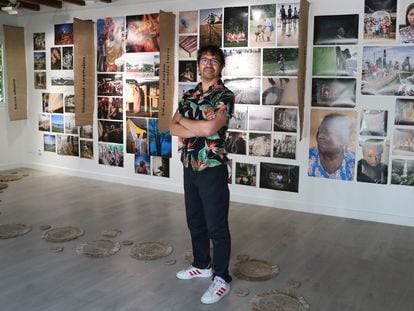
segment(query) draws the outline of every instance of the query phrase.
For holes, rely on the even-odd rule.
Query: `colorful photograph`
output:
[[[126,17],[126,53],[143,52],[160,52],[160,33],[159,16],[158,12],[153,14],[135,15]]]
[[[314,17],[314,45],[341,45],[358,44],[358,34],[359,16],[357,13],[352,15],[339,15],[317,16]]]
[[[242,7],[228,7],[224,8],[224,47],[247,47],[248,43],[248,15],[249,9],[247,5]]]
[[[158,131],[158,119],[148,119],[148,130],[149,150],[149,154],[152,156],[171,157],[171,135],[169,130],[162,132]]]
[[[38,50],[45,50],[45,33],[43,32],[41,33],[33,33],[33,50],[37,51]]]
[[[123,72],[123,67],[124,43],[125,33],[125,17],[109,17],[101,19],[97,19],[97,72]]]
[[[46,52],[34,52],[34,70],[46,70]]]
[[[151,157],[152,161],[152,176],[165,177],[170,177],[170,159],[156,156],[152,156],[154,157]]]
[[[63,24],[57,24],[54,26],[55,34],[55,45],[69,45],[73,44],[73,23],[67,23]]]
[[[252,5],[250,8],[250,20],[249,43],[249,47],[276,46],[276,36],[275,38],[276,30],[276,4],[269,4],[267,5]]]
[[[132,153],[140,155],[149,155],[147,128],[147,118],[127,118],[126,123],[126,153]]]
[[[256,166],[255,164],[243,163],[236,162],[235,181],[236,184],[251,186],[256,187]]]
[[[351,108],[355,107],[356,103],[356,79],[338,78],[312,78],[312,106],[329,107],[340,107]]]
[[[396,100],[394,124],[397,125],[403,125],[414,126],[414,100],[410,99],[397,98]]]
[[[99,143],[98,145],[99,159],[99,164],[111,166],[122,167],[124,166],[124,160],[123,145],[113,144],[103,143]]]
[[[270,163],[260,162],[260,188],[263,188],[275,190],[293,192],[298,192],[299,178],[299,166]]]
[[[260,78],[225,78],[224,81],[225,86],[233,92],[235,96],[235,104],[260,105]]]
[[[371,139],[359,139],[359,148],[358,152],[361,156],[357,163],[357,181],[362,182],[381,184],[387,184],[388,174],[389,146],[389,140]]]
[[[125,67],[127,73],[134,73],[134,77],[154,77],[155,73],[154,63],[154,59],[155,53],[128,53],[125,57],[126,63]]]
[[[277,6],[277,12],[279,13],[277,23],[277,46],[298,46],[299,32],[299,18],[300,2],[283,2]]]
[[[298,106],[297,78],[288,77],[267,77],[262,79],[262,91],[263,89],[262,98],[262,105],[293,106]]]
[[[298,112],[297,108],[275,108],[274,115],[274,128],[273,126],[274,131],[285,132],[292,132],[296,133],[297,132],[298,124]]]
[[[159,107],[159,79],[126,79],[125,88],[125,103],[126,115],[129,117],[158,117]]]
[[[51,50],[50,58],[51,64],[51,69],[54,70],[61,70],[62,57],[61,48],[59,47],[53,47],[49,50]]]
[[[257,156],[270,157],[271,153],[271,134],[255,133],[249,133],[249,145],[248,143],[249,151],[249,155],[252,156]]]
[[[360,135],[365,136],[379,136],[383,137],[387,136],[387,126],[388,112],[383,110],[364,110],[361,112],[360,127]]]
[[[34,88],[37,89],[46,89],[46,72],[42,71],[43,72],[34,72]],[[1,98],[1,93],[0,95],[0,100]]]
[[[139,174],[150,175],[151,171],[150,160],[150,156],[146,155],[137,155],[136,153],[135,158],[134,166],[135,168],[135,173]]]
[[[51,85],[54,86],[73,86],[74,84],[74,79],[73,72],[57,72],[59,73],[54,73],[52,77],[51,75]]]
[[[118,97],[98,97],[98,102],[97,115],[98,119],[121,120],[123,119],[123,103],[122,98]]]
[[[246,77],[247,76],[260,76],[261,58],[261,49],[257,48],[251,49],[238,49],[223,49],[226,65],[223,70],[222,74],[225,76]]]
[[[64,118],[63,114],[52,114],[51,116],[52,128],[52,132],[57,133],[64,133]]]
[[[397,0],[378,1],[374,0],[365,0],[364,13],[364,42],[371,44],[386,44],[395,43],[396,31],[396,16]]]
[[[93,141],[91,140],[82,140],[81,138],[80,143],[80,158],[91,159],[95,158],[94,157],[93,150]]]
[[[228,129],[239,130],[247,130],[247,113],[248,107],[243,105],[235,105],[234,107],[234,111],[232,117],[229,122],[228,127]]]
[[[396,128],[398,129],[394,129],[393,137],[393,141],[392,152],[394,155],[413,156],[414,156],[414,129],[408,129]]]
[[[184,61],[179,61],[179,77],[178,81],[181,82],[196,82],[197,80],[197,61],[189,60],[191,61],[188,60]]]
[[[227,131],[226,146],[226,150],[228,153],[246,155],[247,150],[246,147],[247,146],[246,139],[246,133],[244,132],[233,132],[229,131],[228,133]]]
[[[197,83],[179,83],[178,86],[178,99],[180,100],[184,94],[188,91],[195,89],[197,85]]]
[[[123,122],[115,121],[110,121],[98,120],[98,141],[101,142],[107,142],[112,143],[123,144]]]
[[[273,138],[273,158],[277,158],[296,159],[296,146],[297,136],[294,135],[290,135],[274,133]]]
[[[51,118],[49,114],[47,114],[41,113],[40,115],[39,113],[38,130],[41,131],[45,131],[49,132],[51,128]]]
[[[394,159],[393,158],[392,163],[391,184],[402,185],[414,186],[414,160]]]
[[[43,112],[50,113],[63,113],[63,106],[64,108],[63,101],[63,94],[61,93],[42,93],[42,108]]]
[[[263,69],[262,71],[264,76],[297,76],[298,72],[298,48],[263,48]]]
[[[249,130],[252,131],[260,131],[271,132],[272,130],[272,119],[273,109],[272,107],[256,106],[249,106],[248,108],[249,124]]]
[[[98,74],[97,77],[97,94],[101,96],[122,96],[123,94],[123,89],[122,74]]]
[[[195,60],[197,58],[198,40],[198,36],[196,35],[188,35],[184,36],[180,36],[179,39],[179,59],[191,59]]]
[[[313,47],[313,70],[312,74],[315,76],[350,76],[355,77],[357,72],[357,65],[358,61],[357,54],[357,46],[337,46],[333,47]]]
[[[56,151],[56,139],[55,135],[45,134],[43,136],[44,147],[44,151],[47,152],[51,152],[55,153]]]
[[[222,8],[216,8],[212,9],[206,9],[200,10],[200,28],[199,32],[200,36],[200,44],[199,42],[200,47],[207,45],[216,45],[220,47],[222,46],[222,42],[223,10]]]
[[[180,34],[197,33],[198,29],[198,11],[196,10],[194,11],[180,11],[179,14],[179,32]]]
[[[79,137],[74,135],[57,135],[56,140],[56,146],[57,154],[61,155],[74,156],[78,157],[79,155]]]
[[[399,27],[397,33],[397,42],[401,44],[410,44],[414,43],[414,2],[411,0],[400,0],[398,6],[398,15]]]
[[[62,69],[65,70],[73,70],[73,47],[62,47]]]

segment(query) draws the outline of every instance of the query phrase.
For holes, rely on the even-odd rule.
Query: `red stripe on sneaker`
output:
[[[202,273],[197,269],[196,271],[195,269],[195,273],[199,275],[200,274]]]

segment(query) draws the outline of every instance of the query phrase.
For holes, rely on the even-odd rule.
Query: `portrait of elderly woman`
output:
[[[312,140],[309,152],[309,163],[308,176],[322,177],[331,179],[348,180],[353,180],[355,161],[355,145],[352,140],[355,134],[355,114],[351,112],[347,114],[343,113],[329,113],[322,116],[322,119],[317,129],[313,124],[313,131],[316,131],[315,142],[316,146],[312,146]],[[312,111],[312,123],[319,119],[317,115],[324,112],[322,109],[317,111]]]
[[[357,170],[357,181],[381,184],[387,184],[388,168],[386,162],[388,158],[388,145],[386,145],[384,149],[385,144],[384,140],[372,139],[367,139],[360,142],[362,149],[362,158],[358,161]],[[384,158],[384,152],[386,156]]]

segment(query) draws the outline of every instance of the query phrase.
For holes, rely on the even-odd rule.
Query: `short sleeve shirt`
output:
[[[185,93],[179,103],[178,110],[180,114],[189,119],[194,120],[208,120],[210,115],[214,113],[223,113],[229,118],[232,116],[234,108],[234,96],[233,92],[226,88],[220,79],[218,82],[210,87],[208,91],[203,93],[201,83],[198,84],[195,89],[189,90]],[[186,168],[190,167],[195,171],[201,171],[207,168],[221,165],[225,165],[227,161],[225,147],[225,138],[227,125],[215,133],[206,137],[197,136],[184,139],[181,154],[181,161]]]
[[[337,170],[331,174],[326,171],[320,161],[319,151],[315,148],[310,148],[309,151],[309,161],[308,176],[322,177],[331,179],[348,180],[353,180],[354,171],[355,163],[355,154],[352,152],[345,152],[343,160],[341,165]]]

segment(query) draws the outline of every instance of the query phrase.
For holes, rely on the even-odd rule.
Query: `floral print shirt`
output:
[[[319,151],[315,148],[310,148],[309,151],[309,161],[308,176],[324,177],[324,178],[344,180],[353,180],[355,163],[355,154],[352,152],[345,152],[343,160],[341,166],[334,173],[330,174],[326,171],[320,162]]]
[[[178,107],[178,112],[185,117],[192,120],[209,120],[209,116],[218,112],[223,113],[229,118],[232,116],[234,108],[234,96],[233,92],[226,88],[220,79],[218,82],[210,87],[208,91],[203,93],[201,83],[198,84],[195,89],[189,90],[183,95]],[[201,137],[197,136],[184,139],[181,151],[181,161],[186,168],[190,167],[195,171],[201,171],[207,168],[226,164],[227,160],[225,148],[225,137],[227,126],[221,128],[218,132],[206,137]]]

